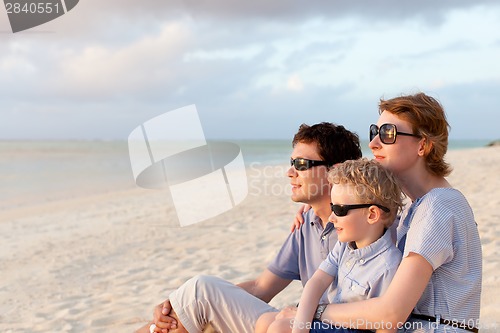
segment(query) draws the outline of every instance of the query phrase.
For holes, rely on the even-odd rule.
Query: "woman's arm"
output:
[[[301,296],[292,332],[295,333],[309,332],[310,326],[320,299],[327,288],[332,284],[334,277],[319,269],[318,269],[308,281]]]
[[[359,329],[373,329],[382,324],[387,328],[391,329],[405,322],[423,293],[431,277],[433,270],[429,262],[421,256],[415,253],[411,253],[403,259],[390,285],[387,290],[382,296],[358,302],[328,305],[321,319],[334,323],[340,324]]]

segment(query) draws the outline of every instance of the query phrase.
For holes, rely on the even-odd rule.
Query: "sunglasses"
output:
[[[381,142],[385,144],[394,144],[396,141],[397,135],[411,136],[420,138],[420,136],[415,134],[406,133],[397,131],[396,125],[387,123],[379,127],[374,124],[370,125],[370,131],[369,135],[370,139],[370,143],[377,135],[379,135]]]
[[[334,204],[330,203],[331,209],[334,214],[339,217],[342,217],[347,215],[349,210],[362,208],[366,208],[372,206],[376,206],[386,212],[390,212],[390,209],[384,206],[377,204],[362,204],[344,205]]]
[[[302,158],[298,158],[294,159],[290,158],[290,165],[294,167],[295,169],[299,171],[303,171],[315,166],[323,165],[327,165],[327,161],[311,160]]]

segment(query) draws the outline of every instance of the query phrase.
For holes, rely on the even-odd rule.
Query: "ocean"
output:
[[[246,164],[249,164],[254,162],[266,164],[275,164],[288,163],[292,149],[291,140],[262,140],[260,141],[246,140],[236,141],[231,142],[237,143],[241,148]],[[449,150],[466,149],[482,147],[488,146],[486,145],[493,140],[451,140],[449,143]],[[363,156],[368,158],[372,157],[371,151],[368,147],[368,140],[362,140],[361,144]]]
[[[126,141],[0,141],[0,211],[35,203],[41,204],[63,198],[66,199],[83,195],[89,195],[130,189],[136,187],[133,177]],[[253,164],[264,165],[284,165],[288,163],[291,150],[291,142],[287,140],[236,140],[231,142],[239,145],[246,167]],[[462,140],[450,142],[449,149],[466,149],[485,146],[491,141],[487,140]],[[368,142],[362,142],[363,156],[370,157],[371,153],[368,148]]]

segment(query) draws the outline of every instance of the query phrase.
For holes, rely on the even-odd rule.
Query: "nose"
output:
[[[292,177],[296,176],[297,174],[297,173],[294,167],[292,165],[287,171],[287,176],[291,178]]]
[[[379,135],[376,135],[369,143],[368,145],[370,149],[376,149],[380,147],[381,145],[380,139]]]
[[[328,219],[328,221],[333,223],[336,222],[336,216],[333,211],[332,211]]]

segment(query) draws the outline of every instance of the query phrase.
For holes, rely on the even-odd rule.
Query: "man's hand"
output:
[[[154,322],[157,327],[153,331],[160,333],[168,333],[169,330],[173,330],[177,328],[177,321],[173,313],[171,305],[169,300],[166,300],[165,302],[156,306],[154,310]]]
[[[277,314],[275,318],[276,320],[288,318],[288,319],[295,318],[297,311],[298,308],[294,306],[290,306],[285,308],[284,308]]]

